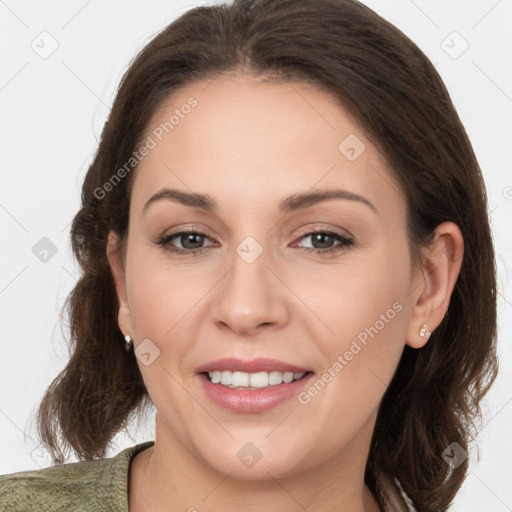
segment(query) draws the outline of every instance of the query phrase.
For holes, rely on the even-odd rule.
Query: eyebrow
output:
[[[287,213],[307,208],[324,201],[335,199],[341,199],[355,201],[363,204],[369,207],[374,213],[378,213],[377,208],[366,198],[352,192],[336,188],[294,194],[281,201],[279,205],[279,211],[283,213]],[[216,212],[218,208],[217,203],[207,194],[185,192],[177,189],[163,188],[151,196],[142,209],[145,214],[150,205],[160,200],[166,200],[175,201],[183,205],[196,208],[207,211]]]

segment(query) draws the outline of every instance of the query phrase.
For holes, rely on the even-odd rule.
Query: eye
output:
[[[204,244],[205,240],[210,238],[205,233],[195,230],[188,230],[165,235],[155,242],[169,252],[180,255],[195,255],[201,252],[205,248]],[[301,247],[305,253],[324,254],[345,250],[353,244],[353,239],[335,232],[324,230],[317,230],[305,234],[301,236],[300,240],[310,238],[313,247]],[[338,242],[338,244],[333,246],[332,244]],[[176,242],[180,245],[176,248]]]
[[[317,230],[304,234],[300,240],[310,238],[313,247],[302,247],[305,253],[323,254],[346,250],[349,246],[353,245],[353,239],[335,232],[323,230]],[[331,245],[337,241],[338,241],[338,245]]]
[[[166,235],[160,238],[156,243],[172,253],[183,255],[193,254],[194,255],[202,251],[205,238],[209,238],[205,233],[194,230],[182,231]],[[176,239],[182,248],[173,246],[176,242],[170,243]]]

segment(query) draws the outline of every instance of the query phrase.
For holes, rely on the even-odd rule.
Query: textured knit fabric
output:
[[[0,512],[128,512],[128,474],[130,462],[136,454],[154,444],[153,440],[123,450],[114,457],[52,466],[44,469],[14,473],[0,476]]]
[[[52,466],[44,469],[14,473],[0,476],[0,512],[128,512],[128,480],[130,463],[136,454],[153,445],[155,441],[148,441],[123,450],[114,457]],[[380,498],[383,502],[384,512],[414,512],[410,502],[397,481],[387,477],[380,477],[378,481]]]

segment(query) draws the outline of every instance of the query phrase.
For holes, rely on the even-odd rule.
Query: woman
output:
[[[68,365],[48,389],[39,408],[39,431],[56,464],[63,462],[66,449],[72,449],[82,462],[1,477],[0,508],[11,510],[256,510],[439,511],[448,509],[464,479],[468,467],[467,450],[480,402],[497,374],[494,252],[489,227],[484,183],[472,147],[440,77],[423,53],[401,32],[365,6],[353,0],[236,0],[232,5],[194,8],[167,27],[139,54],[124,77],[82,189],[82,206],[71,227],[73,250],[84,272],[68,300],[74,351]],[[155,441],[136,445],[109,459],[103,458],[111,440],[136,413],[151,405],[157,410]]]

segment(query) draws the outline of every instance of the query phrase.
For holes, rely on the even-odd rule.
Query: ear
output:
[[[106,250],[107,256],[115,283],[116,291],[119,303],[118,320],[119,327],[123,334],[132,336],[132,327],[126,289],[126,285],[125,272],[121,258],[121,246],[119,237],[112,229],[109,233]]]
[[[452,293],[461,268],[464,250],[464,242],[462,234],[458,226],[452,222],[446,222],[439,225],[435,230],[432,243],[423,253],[423,265],[416,271],[412,286],[412,311],[406,334],[406,343],[413,348],[420,348],[425,345],[431,332],[435,330],[443,319],[447,311]],[[424,325],[427,325],[427,332],[420,333]]]

